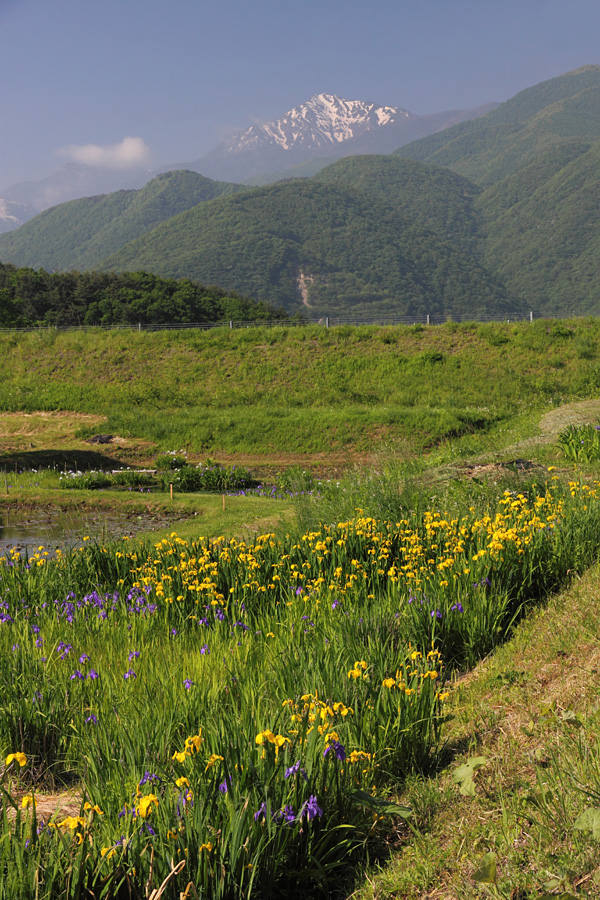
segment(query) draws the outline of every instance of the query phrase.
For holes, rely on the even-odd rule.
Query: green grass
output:
[[[600,382],[594,357],[600,334],[596,319],[557,323],[541,321],[525,325],[450,325],[427,329],[369,327],[325,329],[321,327],[147,334],[98,333],[0,335],[5,370],[0,392],[0,410],[7,412],[63,411],[104,417],[80,424],[76,438],[80,443],[102,429],[132,443],[145,441],[147,460],[156,452],[185,448],[192,454],[309,458],[331,454],[338,461],[381,447],[409,456],[463,435],[480,435],[483,449],[517,414],[534,419],[547,409],[573,399],[594,396]]]
[[[433,892],[451,900],[486,897],[513,898],[600,896],[597,839],[582,817],[586,810],[600,808],[598,755],[600,750],[600,721],[597,710],[598,666],[600,655],[600,613],[597,600],[600,571],[595,566],[569,589],[551,599],[547,607],[530,615],[518,628],[513,638],[453,688],[452,719],[443,732],[447,745],[447,767],[431,779],[414,778],[399,799],[416,809],[411,829],[402,829],[396,851],[387,864],[370,873],[354,896],[356,900],[418,899]],[[485,762],[475,773],[472,795],[463,795],[454,777],[461,763],[480,756]],[[496,884],[485,886],[474,878],[487,854],[495,854]]]
[[[207,456],[192,440],[195,416],[228,414],[238,430],[238,444],[215,435],[215,448],[288,461],[298,454],[314,465],[324,438],[303,449],[302,437],[347,425],[346,462],[375,447],[368,466],[319,485],[319,495],[297,501],[248,497],[185,495],[58,490],[59,471],[13,474],[6,454],[10,492],[0,496],[3,505],[53,503],[166,515],[168,527],[119,544],[93,545],[54,563],[37,559],[0,571],[0,611],[10,610],[14,623],[0,622],[0,661],[5,687],[0,718],[0,750],[28,752],[28,768],[0,775],[4,835],[16,835],[0,844],[0,897],[79,898],[94,883],[98,896],[141,896],[170,876],[165,896],[179,897],[190,881],[212,898],[307,896],[357,886],[360,899],[495,896],[524,900],[549,892],[596,894],[596,840],[579,817],[597,802],[600,731],[594,700],[600,666],[597,570],[583,574],[597,559],[598,503],[577,487],[582,469],[590,483],[599,477],[593,462],[570,472],[555,438],[566,425],[594,415],[595,400],[570,408],[566,402],[593,395],[593,361],[599,326],[589,320],[526,326],[451,325],[438,329],[261,330],[238,334],[6,336],[7,378],[0,389],[5,401],[30,377],[31,401],[58,396],[79,419],[80,437],[70,432],[71,453],[83,454],[88,433],[114,431],[139,460],[182,448]],[[30,854],[31,812],[13,812],[5,793],[41,792],[53,781],[75,784],[76,797],[101,805],[103,817],[75,806],[85,824],[44,835]],[[328,717],[346,751],[361,751],[360,767],[324,754],[322,734],[307,729],[304,695],[353,708],[353,715]],[[524,512],[550,489],[565,500],[558,525],[533,529],[526,544],[513,543],[501,528],[524,528]],[[454,686],[443,710],[411,658],[417,647],[425,656],[433,643],[443,654],[445,670]],[[119,597],[105,627],[85,606],[75,608],[71,623],[62,605],[71,590],[78,601],[91,592]],[[21,445],[38,440],[19,411],[1,440],[20,461],[43,451]],[[133,615],[125,598],[134,585],[149,584],[158,614]],[[195,798],[181,834],[174,781],[188,776]],[[135,791],[160,799],[148,817],[117,814],[140,803]],[[284,476],[286,487],[314,487],[314,477],[297,467]],[[172,759],[202,727],[201,752]],[[417,706],[406,705],[398,683],[413,677]],[[313,795],[324,812],[309,821],[298,813]],[[473,774],[470,796],[454,778],[464,764]],[[498,497],[505,517],[487,533],[484,516],[496,514]],[[255,740],[267,731],[289,738],[278,755],[269,737]],[[285,770],[300,760],[308,776],[287,780]],[[490,879],[496,864],[495,885],[473,880],[484,862]],[[99,681],[70,677],[92,666],[102,673]],[[168,416],[157,407],[172,391],[177,397]],[[549,594],[573,579],[574,586],[546,606]],[[289,804],[295,820],[282,829],[281,814]],[[230,544],[197,539],[199,534],[236,539]],[[140,403],[123,413],[125,397],[135,395]],[[51,417],[52,452],[61,440]],[[81,413],[107,418],[84,426]],[[300,710],[299,737],[288,717]],[[369,446],[367,436],[374,420],[379,430]],[[74,645],[63,660],[60,641]],[[408,568],[390,572],[390,559]],[[453,556],[450,571],[437,565]],[[163,780],[143,782],[147,771]]]

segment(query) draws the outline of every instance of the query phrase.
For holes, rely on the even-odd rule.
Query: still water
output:
[[[117,514],[113,512],[100,510],[80,512],[66,511],[59,508],[46,508],[35,510],[5,508],[0,511],[0,555],[5,555],[15,548],[23,553],[37,551],[41,545],[51,554],[58,548],[64,549],[70,547],[84,546],[84,537],[102,542],[120,538],[125,535],[132,537],[142,531],[149,531],[167,526],[170,521],[159,517]]]

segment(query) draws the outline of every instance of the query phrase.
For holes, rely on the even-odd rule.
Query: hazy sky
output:
[[[505,100],[524,88],[588,63],[600,63],[600,3],[596,0],[0,0],[0,188],[49,174],[69,159],[122,166],[138,161],[150,168],[199,158],[233,130],[277,117],[314,94],[328,91],[343,97],[401,106],[420,114]]]

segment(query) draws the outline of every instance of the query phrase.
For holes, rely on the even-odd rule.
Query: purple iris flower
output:
[[[162,779],[157,775],[146,770],[143,777],[139,782],[139,787],[143,786],[148,783],[162,783]]]
[[[299,774],[303,777],[305,781],[308,781],[306,773],[301,767],[301,763],[300,760],[285,770],[284,779]]]
[[[300,818],[306,817],[309,822],[315,817],[319,817],[323,815],[323,810],[318,806],[317,799],[314,795],[311,795],[308,800],[303,805],[299,815]]]
[[[255,812],[254,817],[255,822],[258,822],[262,818],[266,818],[266,804],[263,800],[259,809]]]
[[[347,755],[344,747],[339,741],[335,740],[330,740],[323,754],[324,758],[332,750],[335,754],[336,758],[341,761],[345,760]]]

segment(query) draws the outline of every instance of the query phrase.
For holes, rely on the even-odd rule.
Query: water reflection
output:
[[[113,511],[67,511],[57,508],[30,510],[19,508],[5,508],[0,511],[0,555],[7,555],[14,547],[22,553],[36,551],[41,544],[50,554],[58,548],[64,549],[84,546],[84,537],[103,542],[121,538],[126,535],[132,537],[141,532],[165,527],[169,523],[168,519],[156,516],[125,514],[118,514]]]

